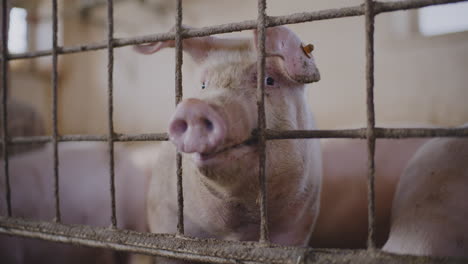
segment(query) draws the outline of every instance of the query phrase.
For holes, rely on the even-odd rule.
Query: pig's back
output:
[[[109,176],[109,158],[106,143],[60,143],[59,148],[59,162],[60,204],[63,223],[98,226],[105,227],[110,226],[111,220]],[[12,195],[11,201],[13,217],[20,217],[40,221],[51,221],[55,215],[55,209],[52,149],[50,145],[39,150],[14,157],[10,161],[10,179]],[[146,187],[146,176],[133,166],[123,149],[115,148],[115,172],[118,227],[142,231],[146,231],[145,203]],[[74,247],[29,239],[0,237],[0,244],[9,246],[11,252],[17,252],[11,257],[17,259],[11,263],[39,263],[43,254],[48,263],[53,263],[51,259],[45,256],[51,253],[59,263],[66,258],[69,264],[75,255],[81,264],[84,259],[89,258],[91,262],[85,263],[107,263],[105,259],[112,259],[110,251]],[[2,215],[6,215],[6,205],[4,191],[5,186],[3,169],[0,173],[0,185],[2,192],[0,199],[0,211]]]
[[[109,226],[111,213],[110,204],[110,189],[109,185],[110,177],[108,150],[106,143],[60,143],[59,148],[59,172],[60,198],[62,219],[63,223],[92,225],[96,226]],[[55,208],[52,148],[48,146],[39,150],[12,158],[9,163],[10,181],[12,197],[11,199],[14,216],[22,217],[35,220],[49,221],[55,217]],[[141,175],[141,171],[135,168],[125,155],[124,151],[116,148],[115,155],[115,173],[117,206],[127,206],[129,194],[133,201],[139,200],[144,202],[144,191],[131,189],[136,187],[145,188],[145,175]],[[2,194],[0,208],[2,215],[6,214],[5,196]],[[2,169],[1,173],[0,186],[4,189],[4,173]],[[126,227],[125,219],[121,219],[121,227]]]
[[[366,244],[368,226],[367,221],[367,184],[368,166],[367,141],[358,139],[330,139],[322,141],[322,151],[324,168],[321,206],[318,221],[312,239],[312,247],[365,248]],[[377,242],[380,246],[386,241],[389,229],[391,208],[394,195],[400,176],[408,162],[414,154],[428,139],[404,139],[400,140],[390,139],[378,139],[376,143],[375,165],[376,207]]]
[[[384,247],[386,251],[404,254],[443,256],[459,256],[468,257],[468,225],[465,221],[468,217],[468,205],[466,201],[468,197],[468,139],[438,138],[430,141],[421,148],[410,162],[403,175],[398,187],[392,213],[392,225],[389,239]]]

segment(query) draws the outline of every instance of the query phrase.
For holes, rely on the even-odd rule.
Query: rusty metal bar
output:
[[[376,227],[375,220],[375,145],[376,141],[375,132],[375,118],[374,95],[374,25],[375,21],[374,6],[373,0],[365,0],[365,17],[366,39],[366,94],[367,116],[367,130],[366,132],[367,136],[368,156],[368,174],[367,185],[368,193],[367,197],[368,207],[368,234],[367,243],[368,249],[375,250],[375,231]]]
[[[375,127],[374,132],[376,138],[387,138],[394,139],[415,138],[440,137],[468,137],[468,128],[381,128]],[[287,131],[267,130],[266,135],[268,140],[308,138],[356,138],[367,139],[367,128],[358,128],[356,129],[328,130],[295,130]]]
[[[416,138],[441,137],[468,137],[468,128],[383,128],[375,127],[375,138],[382,138],[395,139]],[[297,139],[310,138],[353,138],[366,139],[367,128],[358,128],[356,129],[324,130],[289,130],[283,131],[266,129],[265,134],[267,140]],[[150,141],[169,141],[168,133],[147,133],[143,134],[114,134],[114,142]],[[107,141],[109,136],[103,135],[62,135],[57,137],[59,142],[88,141]],[[47,143],[52,141],[52,137],[48,136],[32,136],[30,137],[15,137],[9,138],[8,143],[13,144]],[[248,141],[256,139],[255,135]]]
[[[120,134],[114,133],[114,142],[144,141],[167,141],[168,137],[167,133],[156,133],[134,134]],[[57,137],[59,142],[88,141],[108,141],[108,135],[62,135]],[[52,137],[48,136],[33,136],[29,137],[14,137],[9,140],[9,144],[20,144],[43,143],[47,143],[52,141]]]
[[[257,49],[258,54],[257,59],[257,104],[258,126],[258,144],[259,166],[259,176],[260,218],[260,242],[265,243],[269,243],[268,217],[267,216],[267,194],[266,171],[265,173],[266,165],[266,140],[265,133],[266,127],[265,104],[265,89],[264,85],[265,73],[265,50],[266,28],[267,21],[266,8],[266,0],[258,0]]]
[[[364,7],[361,5],[348,7],[298,13],[282,16],[269,16],[268,22],[265,27],[271,27],[288,24],[294,24],[322,20],[326,20],[347,17],[351,17],[364,15]],[[399,1],[385,2],[375,1],[375,14],[404,10],[414,9],[428,6],[463,2],[468,0],[401,0]],[[224,24],[196,29],[188,29],[182,34],[182,38],[200,37],[209,35],[256,29],[257,25],[257,20],[248,20],[236,23]],[[114,48],[160,41],[175,40],[175,32],[162,33],[130,38],[126,38],[114,39]],[[107,48],[107,42],[102,42],[93,44],[63,47],[58,47],[58,54],[67,54],[99,50]],[[52,55],[52,50],[43,50],[39,51],[14,54],[9,55],[10,60],[33,58]]]
[[[113,102],[113,75],[114,63],[113,40],[114,30],[114,21],[113,0],[107,0],[107,17],[108,33],[107,37],[108,57],[108,121],[108,135],[107,139],[109,151],[110,186],[111,202],[111,224],[113,228],[117,227],[116,205],[115,190],[115,174],[114,141],[114,137]]]
[[[436,5],[447,4],[460,2],[464,2],[465,0],[445,1],[447,0],[409,0],[411,1],[405,0],[400,1],[374,1],[374,14],[378,15],[376,14],[398,11],[403,10],[416,9]]]
[[[168,137],[167,133],[150,133],[146,134],[114,134],[114,142],[144,141],[167,141]],[[108,135],[62,135],[58,137],[58,142],[68,142],[93,141],[99,142],[102,141],[108,141]],[[9,139],[9,144],[22,144],[43,143],[47,143],[52,141],[52,137],[48,136],[33,136],[29,137],[14,137]]]
[[[183,41],[182,34],[183,30],[182,25],[183,12],[182,5],[182,0],[177,0],[176,13],[176,23],[175,48],[176,59],[175,74],[175,102],[176,106],[179,104],[183,97],[182,76],[183,52]],[[183,236],[184,234],[184,208],[183,185],[183,178],[182,157],[181,153],[176,153],[176,164],[177,186],[178,219],[177,228],[178,235]]]
[[[175,235],[165,234],[141,233],[132,231],[77,225],[68,225],[57,223],[29,221],[22,219],[0,217],[0,234],[5,234],[57,242],[103,248],[142,254],[184,259],[188,261],[193,261],[222,264],[226,263],[235,264],[241,263],[250,264],[270,263],[277,264],[296,264],[300,258],[306,264],[352,263],[381,264],[423,263],[428,264],[458,264],[467,263],[467,259],[445,257],[445,258],[399,255],[382,252],[377,250],[372,252],[356,250],[310,249],[311,248],[288,247],[271,244],[267,246],[258,242],[234,241],[225,241],[213,239],[200,239],[185,237],[181,238]]]
[[[12,217],[11,198],[11,187],[10,183],[8,149],[8,105],[7,103],[8,95],[8,37],[9,9],[7,0],[2,0],[2,43],[2,59],[1,57],[2,77],[2,125],[3,133],[2,137],[3,151],[4,165],[5,181],[5,191],[7,210],[7,215]]]
[[[52,31],[53,29],[52,38],[52,102],[52,126],[53,124],[52,133],[53,157],[54,194],[55,204],[55,217],[54,221],[61,222],[60,198],[59,191],[59,185],[60,181],[59,174],[59,166],[58,143],[58,127],[57,104],[58,96],[57,92],[58,84],[58,55],[57,51],[58,43],[58,21],[57,0],[52,0]]]

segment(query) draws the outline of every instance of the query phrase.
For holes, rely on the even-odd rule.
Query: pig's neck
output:
[[[317,174],[315,169],[309,169],[317,165],[321,171],[320,164],[310,164],[309,160],[318,160],[309,153],[300,153],[305,159],[307,164],[288,164],[288,166],[295,167],[285,171],[284,167],[274,168],[271,164],[267,164],[267,187],[269,224],[272,242],[288,245],[304,245],[312,228],[318,213],[320,187],[321,179],[312,174]],[[257,239],[259,227],[259,194],[258,171],[258,160],[254,159],[250,166],[246,166],[231,177],[232,181],[220,181],[221,175],[212,175],[218,173],[225,177],[224,172],[209,171],[211,175],[207,176],[207,172],[198,170],[198,175],[193,175],[192,181],[199,186],[197,198],[204,203],[212,205],[205,208],[210,211],[207,215],[218,215],[216,218],[205,219],[209,225],[217,226],[221,229],[233,230],[233,232],[221,238],[244,240],[253,240]]]

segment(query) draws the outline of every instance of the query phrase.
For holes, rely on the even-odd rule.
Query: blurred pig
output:
[[[431,140],[419,149],[405,169],[397,188],[392,210],[391,227],[389,238],[382,250],[402,254],[468,257],[468,227],[467,223],[468,215],[468,138],[437,138]]]
[[[368,234],[368,206],[367,195],[368,159],[367,141],[359,139],[325,139],[321,141],[323,164],[323,181],[320,212],[315,229],[312,236],[310,246],[324,248],[365,248]],[[412,138],[408,139],[376,139],[375,166],[376,220],[376,243],[378,247],[382,246],[387,240],[390,227],[390,218],[392,205],[396,187],[405,168],[409,161],[418,149],[430,139],[422,138]],[[418,127],[429,127],[426,125]]]
[[[224,39],[211,37],[185,39],[183,43],[184,49],[198,63],[201,70],[200,82],[194,85],[200,86],[199,97],[186,99],[178,105],[170,123],[169,134],[173,145],[162,144],[163,151],[159,151],[148,194],[148,208],[150,231],[157,233],[176,233],[177,209],[175,154],[177,150],[183,153],[185,231],[187,235],[205,238],[209,237],[230,240],[259,240],[260,219],[259,210],[259,156],[257,143],[248,140],[257,126],[257,106],[256,97],[257,75],[257,54],[254,42],[247,39]],[[269,229],[272,242],[285,245],[306,246],[319,212],[322,166],[319,141],[312,139],[268,141],[266,149],[266,175],[268,194]],[[282,130],[315,129],[314,120],[305,99],[305,83],[318,81],[320,77],[310,50],[304,47],[295,33],[285,27],[274,27],[266,30],[266,49],[267,55],[265,73],[265,101],[267,128]],[[136,47],[138,51],[147,54],[156,52],[165,47],[174,47],[174,40]]]
[[[13,98],[9,98],[7,101],[8,113],[8,133],[9,137],[36,136],[45,135],[44,121],[39,112],[30,105],[17,100]],[[41,143],[37,143],[33,144],[9,145],[9,152],[10,156],[35,149],[36,149],[44,145]],[[3,158],[3,145],[0,141],[0,158]],[[0,136],[3,135],[3,129],[0,129]],[[3,127],[2,122],[0,119],[0,127]]]
[[[59,165],[61,214],[63,223],[106,227],[110,226],[111,208],[109,181],[109,158],[107,144],[103,143],[60,143],[59,148]],[[13,216],[40,221],[50,221],[55,217],[53,182],[53,162],[51,145],[35,151],[18,155],[10,159],[10,172],[12,212]],[[0,259],[2,263],[125,263],[126,256],[116,254],[109,250],[75,246],[30,239],[0,235]],[[119,228],[140,231],[147,231],[146,214],[146,199],[147,177],[129,161],[125,148],[115,148],[115,180],[116,188],[117,220]],[[2,160],[0,175],[0,212],[2,216],[6,216],[5,185],[5,180]]]

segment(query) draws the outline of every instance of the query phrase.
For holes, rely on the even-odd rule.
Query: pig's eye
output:
[[[204,81],[201,86],[202,89],[205,89],[206,87],[206,85]]]
[[[273,86],[275,82],[275,80],[271,77],[266,77],[265,80],[266,85]]]

